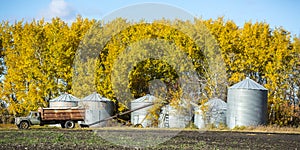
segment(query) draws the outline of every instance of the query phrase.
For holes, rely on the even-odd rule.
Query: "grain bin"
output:
[[[185,128],[191,120],[192,117],[191,112],[190,110],[185,108],[186,107],[180,107],[176,108],[170,105],[166,105],[162,107],[161,112],[159,118],[159,128]]]
[[[207,126],[208,125],[213,125],[217,127],[219,127],[220,124],[226,124],[226,117],[227,105],[223,100],[216,98],[212,98],[214,99],[211,99],[207,102],[204,104],[203,111],[198,107],[195,108],[194,123],[198,128],[203,128]]]
[[[53,99],[49,101],[49,107],[52,108],[63,108],[76,107],[78,106],[78,102],[81,100],[72,95],[67,93],[65,93],[61,95],[60,96]]]
[[[233,128],[236,126],[252,126],[263,125],[267,123],[267,103],[268,97],[267,99],[268,90],[254,81],[249,78],[246,78],[246,79],[234,85],[228,89],[227,106],[228,106],[226,118],[227,125],[229,128]]]
[[[87,124],[95,123],[96,122],[100,120],[104,119],[113,115],[114,107],[114,103],[110,100],[106,98],[95,92],[87,96],[82,99],[79,105],[85,108],[86,110],[86,115],[84,123]],[[106,121],[100,123],[95,125],[96,126],[104,127],[108,125]]]
[[[151,107],[152,106],[148,106],[148,107],[143,108],[135,111],[131,113],[131,123],[134,125],[139,125],[139,124],[143,126],[144,127],[148,127],[152,126],[151,120],[148,119],[149,114],[148,111]],[[131,110],[145,106],[151,104],[153,104],[156,99],[157,98],[151,95],[148,94],[144,96],[139,98],[132,101],[131,102]]]

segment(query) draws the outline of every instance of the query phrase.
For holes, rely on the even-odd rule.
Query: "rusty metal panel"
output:
[[[42,120],[75,120],[79,121],[80,120],[84,120],[85,116],[85,110],[83,109],[53,109],[45,108],[43,109],[39,109],[39,111],[41,114]]]

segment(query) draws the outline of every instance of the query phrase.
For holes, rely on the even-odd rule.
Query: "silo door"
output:
[[[138,115],[134,115],[133,121],[133,125],[139,124],[139,116]]]

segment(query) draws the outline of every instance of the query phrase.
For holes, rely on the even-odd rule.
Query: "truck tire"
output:
[[[141,128],[143,128],[143,125],[141,124],[137,124],[135,125],[134,126],[134,127]]]
[[[65,124],[65,128],[66,128],[70,129],[75,127],[75,122],[73,121],[66,121]]]
[[[30,126],[28,121],[24,121],[20,122],[20,124],[18,126],[19,129],[28,129],[29,127]]]

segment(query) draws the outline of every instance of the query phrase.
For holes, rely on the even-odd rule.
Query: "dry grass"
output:
[[[209,127],[204,129],[186,128],[184,129],[168,128],[170,129],[164,128],[139,128],[123,126],[121,127],[116,126],[116,127],[95,128],[81,128],[77,125],[73,130],[95,130],[93,129],[100,130],[141,130],[139,129],[146,130],[164,130],[177,131],[175,130],[192,131],[200,130],[207,131],[228,131],[247,132],[254,132],[273,133],[291,133],[300,134],[300,127],[296,128],[288,127],[268,126],[246,127],[245,126],[235,127],[234,129],[230,129],[225,126],[222,126],[218,128],[213,127]],[[18,129],[15,124],[0,124],[0,130],[16,130]],[[48,129],[59,128],[60,130],[60,127],[50,126],[44,125],[46,126],[31,126],[31,128],[38,129]]]
[[[233,131],[244,131],[259,132],[276,133],[293,133],[300,134],[300,128],[286,127],[269,126],[259,126],[255,127],[244,127],[244,129],[238,129]]]
[[[0,124],[0,130],[11,129],[17,129],[16,125],[12,124]]]
[[[269,126],[247,126],[249,127],[243,126],[238,126],[232,129],[229,129],[227,126],[223,125],[222,125],[217,128],[215,126],[211,125],[209,125],[209,126],[203,129],[189,129],[191,130],[195,130],[212,131],[227,131],[244,132],[254,132],[271,133],[287,133],[296,134],[300,134],[300,127],[297,128],[293,127],[282,127],[267,125]],[[183,129],[186,130],[190,130],[188,129]]]

